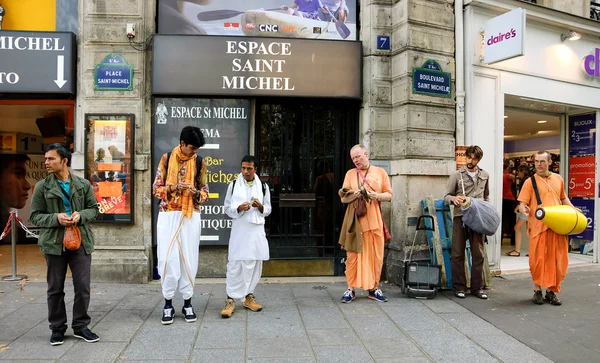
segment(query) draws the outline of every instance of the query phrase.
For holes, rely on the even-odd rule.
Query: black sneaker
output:
[[[542,305],[544,302],[544,301],[541,290],[534,290],[534,294],[532,300],[533,303],[538,305]]]
[[[182,311],[182,313],[184,316],[185,321],[188,322],[188,323],[197,321],[197,317],[191,305],[186,305],[188,306],[183,306]]]
[[[544,299],[550,303],[552,305],[558,306],[562,305],[562,302],[561,301],[556,295],[553,291],[547,290],[546,289],[546,293]]]
[[[167,325],[173,323],[174,319],[175,311],[174,307],[170,306],[172,307],[167,307],[163,308],[163,311],[161,323],[164,325]]]
[[[89,330],[88,328],[85,328],[79,331],[74,331],[74,337],[81,339],[89,343],[93,343],[99,341],[99,336]]]
[[[64,342],[64,332],[57,330],[53,330],[52,333],[50,340],[50,344],[53,346],[58,345],[62,345]]]

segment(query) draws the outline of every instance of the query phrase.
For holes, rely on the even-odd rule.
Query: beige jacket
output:
[[[478,169],[478,171],[475,180],[469,176],[465,166],[464,166],[452,174],[447,185],[446,191],[444,199],[446,204],[450,205],[452,204],[451,199],[455,196],[466,196],[489,201],[489,174],[482,169]],[[462,211],[459,206],[454,209],[454,216],[462,216]],[[464,189],[465,193],[463,195],[463,188],[462,184],[464,181]]]

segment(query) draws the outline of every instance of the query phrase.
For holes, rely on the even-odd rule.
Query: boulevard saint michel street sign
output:
[[[443,72],[439,63],[433,60],[427,60],[420,69],[417,67],[413,68],[413,93],[427,95],[437,97],[442,97],[447,98],[451,97],[451,73]]]

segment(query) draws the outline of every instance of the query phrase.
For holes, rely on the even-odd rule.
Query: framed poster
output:
[[[126,223],[133,223],[133,195],[134,189],[133,166],[134,114],[86,114],[85,171],[85,177],[92,184],[100,212],[96,221],[101,222]]]

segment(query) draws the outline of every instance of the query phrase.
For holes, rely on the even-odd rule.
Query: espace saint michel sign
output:
[[[319,40],[205,36],[156,35],[154,41],[153,78],[152,90],[154,95],[266,96],[290,96],[348,98],[361,99],[362,51],[360,42],[348,41],[342,42]]]

